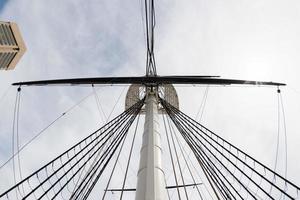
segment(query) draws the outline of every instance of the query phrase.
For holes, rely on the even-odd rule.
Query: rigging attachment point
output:
[[[151,87],[151,90],[154,90],[155,95],[158,97],[158,96],[163,99],[170,103],[173,106],[178,109],[179,109],[179,102],[177,93],[173,85],[171,84],[163,84],[156,87]],[[129,88],[126,95],[125,104],[125,110],[129,108],[133,105],[139,101],[144,98],[147,92],[146,89],[149,88],[144,86],[146,85],[138,84],[131,84]],[[159,107],[159,113],[165,113],[164,109],[160,104]],[[144,113],[144,109],[142,109],[142,113]]]

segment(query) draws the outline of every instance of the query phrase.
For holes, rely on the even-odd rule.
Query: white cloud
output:
[[[289,84],[283,90],[288,136],[288,177],[300,186],[299,164],[300,160],[297,150],[300,144],[298,116],[300,110],[299,99],[300,91],[298,74],[300,61],[299,18],[300,3],[296,1],[239,1],[208,1],[204,0],[178,1],[164,1],[156,1],[157,10],[156,55],[158,72],[163,75],[172,74],[193,74],[220,75],[227,78],[238,78],[281,81]],[[112,75],[144,75],[145,47],[142,24],[140,0],[133,1],[125,0],[95,1],[71,1],[10,0],[1,14],[1,19],[18,22],[28,50],[15,70],[10,72],[0,72],[0,95],[15,81],[71,77],[107,76]],[[274,162],[277,128],[277,97],[275,88],[244,88],[237,87],[221,88],[210,88],[203,120],[204,124],[225,138],[271,166]],[[41,162],[45,162],[93,130],[98,126],[98,112],[93,97],[81,105],[69,116],[61,120],[23,153],[24,169],[27,173],[39,167]],[[58,87],[32,88],[23,87],[22,94],[20,126],[21,141],[26,141],[69,107],[91,92],[92,88]],[[0,103],[0,134],[1,144],[0,161],[7,159],[10,151],[13,105],[15,91],[14,87]],[[195,116],[205,88],[193,88],[179,87],[180,105],[183,111]],[[104,87],[99,90],[105,112],[109,112],[123,88]],[[5,175],[11,173],[11,169],[5,168],[0,174],[0,191],[12,184]],[[123,111],[124,95],[115,114]],[[283,165],[279,165],[282,173]],[[30,157],[33,152],[36,157]]]

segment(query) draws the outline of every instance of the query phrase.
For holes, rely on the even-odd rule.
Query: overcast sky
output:
[[[225,78],[231,78],[283,82],[288,85],[282,88],[288,140],[288,178],[300,186],[300,155],[299,151],[300,141],[300,78],[300,2],[296,0],[242,0],[238,1],[228,0],[162,0],[156,2],[157,21],[155,43],[157,70],[160,75],[182,74],[191,75],[219,75]],[[14,71],[0,71],[0,164],[7,160],[11,153],[11,143],[13,110],[16,88],[9,86],[14,82],[19,81],[58,78],[109,76],[145,75],[145,40],[140,0],[75,0],[53,1],[29,0],[0,1],[0,21],[13,21],[18,24],[27,47],[27,51]],[[273,168],[275,160],[277,137],[277,88],[263,87],[210,87],[202,121],[206,126],[259,160]],[[68,116],[63,118],[21,154],[25,174],[32,172],[45,162],[99,127],[99,115],[94,98],[90,98],[74,110]],[[92,91],[91,87],[25,87],[22,91],[22,99],[20,113],[20,139],[23,144],[62,113]],[[194,117],[197,113],[206,87],[177,87],[181,110]],[[98,90],[105,112],[109,113],[124,87],[103,87]],[[0,171],[0,193],[13,184],[11,164]],[[280,138],[279,173],[284,173],[284,133],[281,125]],[[123,112],[125,91],[113,115]]]

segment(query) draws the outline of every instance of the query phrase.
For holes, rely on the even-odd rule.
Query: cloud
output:
[[[282,88],[284,100],[288,137],[288,177],[299,186],[299,156],[297,150],[300,143],[298,116],[300,110],[299,99],[299,45],[299,2],[291,0],[286,2],[277,1],[242,1],[238,3],[231,1],[165,1],[156,2],[157,18],[155,45],[158,72],[162,75],[179,74],[221,75],[226,78],[255,79],[287,82],[289,86]],[[0,73],[0,96],[12,82],[27,80],[98,76],[144,75],[145,71],[145,43],[142,24],[140,0],[133,1],[125,0],[95,1],[71,1],[12,0],[7,2],[1,11],[1,20],[18,22],[28,50],[14,71]],[[277,99],[276,88],[266,88],[214,87],[209,89],[209,95],[202,122],[222,136],[270,166],[274,165],[277,128]],[[90,98],[52,127],[25,151],[21,155],[24,165],[24,173],[28,174],[98,127],[99,123],[99,116],[94,97]],[[92,87],[23,87],[20,117],[20,132],[22,144],[72,105],[76,104],[80,99],[92,92]],[[0,103],[1,118],[0,123],[0,163],[9,157],[11,145],[12,116],[16,88],[12,88]],[[192,116],[196,115],[205,87],[178,87],[181,109]],[[105,112],[109,113],[123,87],[98,87],[98,92]],[[0,192],[13,184],[6,174],[13,174],[9,166],[0,172]],[[114,115],[124,110],[124,93]],[[282,135],[280,150],[284,151]],[[284,166],[280,164],[279,170],[282,174]],[[137,148],[135,157],[137,161],[139,151]],[[280,159],[282,164],[284,159],[281,152]],[[104,182],[99,185],[104,187]]]

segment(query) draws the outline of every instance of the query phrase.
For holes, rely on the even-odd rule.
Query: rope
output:
[[[213,198],[210,192],[206,186],[203,182],[203,180],[202,180],[200,175],[199,175],[198,171],[189,157],[185,158],[185,156],[183,157],[186,162],[187,163],[188,163],[187,160],[189,160],[196,173],[198,176],[198,177],[204,186],[206,190],[210,196],[211,199],[213,199]],[[182,144],[179,139],[177,135],[175,134],[177,141],[182,152],[183,151],[184,153],[181,153],[183,154],[185,153],[187,155],[187,153],[185,149],[184,149]],[[194,180],[195,180],[193,176],[192,177],[191,169],[189,169],[190,173],[194,182],[194,184],[196,184]],[[202,199],[202,197],[200,191],[198,191],[199,193],[200,198]],[[199,190],[198,187],[198,185],[196,185],[197,190]],[[187,164],[185,165],[189,168],[189,165]],[[172,128],[173,130],[173,125]]]
[[[102,166],[99,171],[100,175],[107,165],[117,147],[132,123],[137,114],[144,102],[144,99],[128,109],[100,128],[51,161],[29,176],[18,183],[7,191],[0,195],[0,198],[4,196],[11,196],[12,192],[18,191],[18,187],[26,184],[30,189],[23,198],[27,198],[38,195],[37,198],[49,197],[53,198],[64,191],[71,190],[70,187],[73,179],[77,177],[79,173],[97,154],[107,143],[111,137],[116,136],[114,140],[115,142],[107,148],[103,155],[99,158],[100,165],[97,163],[94,165],[97,173],[99,167]],[[54,194],[50,193],[54,188],[58,188]],[[86,193],[85,197],[89,196],[90,190]],[[94,186],[96,179],[93,179],[92,186]],[[81,180],[82,185],[86,179]],[[95,178],[99,179],[99,175]],[[74,173],[73,169],[77,170]],[[34,184],[34,187],[30,184]]]
[[[200,117],[198,121],[201,123],[202,118],[203,116],[204,110],[206,103],[206,102],[208,95],[209,86],[206,86],[204,94],[202,100],[195,118],[196,119],[198,119],[200,113]]]
[[[249,193],[252,196],[252,198],[257,198],[252,194],[252,191],[249,191],[250,190],[235,177],[235,175],[231,173],[231,171],[218,158],[216,155],[219,155],[225,158],[231,164],[233,168],[236,168],[244,177],[251,181],[254,186],[258,188],[268,197],[271,199],[274,199],[273,194],[269,194],[267,191],[260,186],[260,184],[258,184],[248,175],[245,172],[248,172],[246,170],[244,171],[240,169],[233,161],[223,154],[216,146],[219,146],[221,149],[225,150],[227,153],[232,156],[240,162],[243,166],[246,166],[248,170],[249,169],[251,173],[254,172],[255,173],[256,177],[261,178],[265,181],[263,185],[265,187],[267,183],[268,185],[273,185],[274,188],[276,188],[277,191],[285,195],[287,197],[291,199],[293,199],[293,197],[291,195],[293,194],[292,188],[294,190],[295,193],[299,191],[299,187],[289,181],[251,157],[247,154],[218,136],[214,133],[186,115],[163,100],[162,103],[165,108],[177,127],[176,123],[181,122],[182,125],[186,133],[187,132],[194,137],[194,139],[190,138],[190,140],[193,140],[196,139],[199,144],[207,150],[207,153],[208,153],[222,165],[226,171],[228,172],[233,178],[235,178],[240,185],[244,188],[245,192]],[[284,189],[282,188],[283,186],[278,184],[274,184],[266,177],[266,175],[261,174],[261,172],[258,171],[247,163],[247,161],[255,162],[254,166],[256,165],[260,166],[265,172],[266,170],[285,182],[285,188]],[[240,159],[239,157],[232,153],[232,150],[228,150],[227,148],[224,147],[224,143],[226,143],[230,147],[230,149],[233,149],[237,151],[237,153],[239,153],[245,156],[245,160]],[[208,145],[216,151],[214,153],[207,146]],[[198,150],[201,151],[201,147],[197,145],[195,142],[195,145],[198,146]],[[221,145],[218,140],[221,140],[223,142],[223,145]],[[213,145],[209,140],[210,140],[216,144],[216,146]],[[211,136],[206,133],[206,131],[213,135]],[[201,137],[201,140],[195,134],[196,134]],[[212,136],[216,137],[218,140],[216,140]],[[290,188],[286,189],[287,185]],[[188,134],[185,136],[190,137]],[[204,144],[203,142],[205,142],[207,145]],[[181,132],[184,132],[184,131],[181,131]],[[199,133],[202,132],[202,134]],[[224,179],[226,181],[227,179]]]
[[[112,149],[113,147],[112,145],[115,145],[118,141],[121,136],[122,138],[123,131],[124,133],[124,128],[126,128],[128,127],[128,123],[131,123],[130,120],[132,121],[132,116],[127,123],[125,125],[119,132],[119,133],[115,138],[113,141],[117,141],[111,143],[113,144],[108,147],[108,150],[105,150],[103,155],[102,154],[100,158],[98,158],[99,154],[98,155],[94,160],[92,165],[91,165],[90,169],[83,180],[74,193],[73,195],[72,193],[71,199],[77,193],[78,193],[78,197],[77,195],[76,199],[81,196],[83,196],[83,198],[85,198],[84,195],[85,195],[90,192],[88,191],[83,191],[88,189],[86,188],[91,188],[86,186],[90,184],[94,185],[93,184],[92,179],[100,166],[102,164],[105,158]],[[135,105],[141,105],[141,102],[139,102]],[[137,108],[135,108],[134,111],[135,113]],[[103,158],[104,155],[105,156],[104,159]],[[93,187],[92,185],[91,187]],[[99,164],[100,162],[100,165]]]
[[[98,174],[90,187],[86,187],[88,188],[88,192],[85,194],[84,199],[88,199],[87,198],[91,192],[98,180],[102,174],[107,165],[112,157],[114,153],[118,147],[120,143],[124,138],[127,134],[129,129],[134,121],[138,113],[139,113],[144,101],[143,99],[141,102],[140,100],[140,107],[136,108],[135,112],[128,123],[126,125],[121,131],[123,131],[123,134],[121,138],[118,142],[116,147],[110,155],[108,159]],[[98,166],[97,169],[99,168]]]
[[[285,143],[285,180],[287,177],[288,162],[287,158],[288,154],[287,145],[287,135],[286,120],[284,107],[283,103],[282,94],[281,92],[279,93],[280,99],[282,112],[283,122],[284,131]]]
[[[154,39],[155,19],[155,10],[154,1],[152,0],[146,0],[144,1],[145,7],[145,18],[146,24],[145,22],[146,30],[147,50],[146,69],[146,75],[149,76],[155,76],[157,75],[156,71],[156,67],[154,53]]]
[[[19,124],[15,121],[18,121],[18,112],[20,96],[20,92],[19,88],[18,88],[15,100],[13,116],[13,120],[12,135],[12,155],[16,154],[15,153],[15,140],[17,140],[17,145],[18,147],[18,142],[19,138],[15,139],[15,137],[18,137],[18,132],[16,136],[16,130],[14,129],[19,129],[15,127]],[[13,172],[14,184],[18,183],[17,182],[16,173],[15,159],[13,159]],[[18,200],[18,194],[16,190],[16,197]]]
[[[126,87],[124,87],[122,91],[117,99],[117,100],[114,105],[107,119],[106,118],[106,123],[107,123],[114,110],[120,99],[120,98],[124,91]],[[82,180],[82,178],[81,178],[84,172],[85,174],[87,173],[85,169],[86,167],[85,165],[84,167],[81,171],[78,179],[76,183],[73,191],[72,192],[73,195],[75,189],[76,189],[78,185],[80,180]],[[99,155],[102,153],[103,148],[105,148],[105,145],[102,149],[101,147],[101,151],[100,149],[98,156]],[[93,164],[96,162],[96,159],[94,159]],[[90,171],[92,166],[92,164],[89,169]],[[109,143],[111,140],[108,142]],[[117,160],[118,162],[118,159]]]
[[[178,134],[174,134],[175,136],[175,138],[176,140],[182,155],[183,155],[184,160],[188,169],[189,173],[190,174],[194,184],[195,184],[195,186],[197,190],[199,196],[201,200],[203,200],[203,198],[201,194],[197,183],[196,182],[191,170],[189,165],[188,164],[187,160],[184,155],[183,148],[181,144],[177,135]],[[168,117],[167,120],[170,127],[170,123]],[[174,128],[173,130],[173,126],[171,126],[173,131],[173,133],[175,133]]]
[[[16,152],[8,159],[2,164],[0,166],[0,170],[5,166],[18,154],[27,146],[30,144],[46,131],[48,129],[60,119],[63,117],[84,101],[93,94],[93,92],[83,98],[75,104],[69,108],[64,112],[56,118],[44,128],[36,134],[19,149],[20,150]]]
[[[92,84],[92,88],[93,90],[96,103],[99,113],[101,119],[103,123],[104,124],[107,120],[107,118],[105,114],[102,106],[101,103],[100,99],[94,87],[94,84]],[[103,114],[103,118],[101,114],[101,112]]]
[[[172,142],[175,152],[176,159],[178,164],[179,170],[181,177],[183,185],[185,185],[185,183],[183,175],[181,166],[177,151],[177,150],[174,140],[174,135],[173,137],[174,133],[172,131],[169,121],[168,122],[169,128]],[[186,187],[184,187],[184,191],[185,193],[186,199],[189,199],[188,196],[187,192]]]
[[[210,157],[204,152],[202,148],[201,148],[192,140],[191,139],[189,135],[185,135],[186,140],[190,140],[190,143],[193,147],[194,145],[193,150],[196,151],[196,155],[198,156],[201,161],[202,165],[202,168],[206,169],[206,173],[214,183],[217,188],[223,197],[223,198],[227,199],[231,199],[232,196],[235,199],[234,197],[222,179],[226,179],[224,180],[230,185],[231,185],[222,173],[221,174],[219,170],[216,166],[212,161]],[[184,132],[186,128],[186,126],[184,126],[183,130],[181,127],[182,133],[188,134],[186,133],[188,132]]]
[[[248,193],[254,198],[256,198],[255,197],[243,183],[229,170],[228,169],[217,157],[203,142],[196,137],[194,135],[191,130],[194,127],[188,127],[192,124],[183,124],[183,125],[186,129],[190,131],[190,135],[191,133],[199,143],[200,142],[203,147],[215,158],[218,163],[224,167],[229,174],[238,182],[240,186],[242,186],[244,190]],[[249,176],[243,172],[240,168],[236,167],[236,165],[230,160],[226,157],[214,146],[204,138],[203,138],[214,150],[223,156],[246,177],[249,179]],[[227,178],[224,177],[223,173],[220,172],[215,165],[205,153],[202,155],[204,155],[217,171],[225,180],[231,187],[235,192],[236,194],[240,195],[236,190],[229,182]],[[260,186],[253,181],[252,181],[254,184],[255,185],[261,189],[267,196],[271,197],[267,192],[263,190]],[[185,119],[180,119],[184,121],[186,120],[187,123],[191,123],[189,121]]]
[[[140,117],[140,114],[139,114],[136,125],[133,138],[130,150],[127,164],[126,171],[124,177],[123,183],[122,185],[122,189],[120,197],[120,200],[122,199],[125,186],[127,176],[128,172],[129,166],[131,159],[133,148],[136,136],[138,125]]]
[[[13,116],[13,120],[12,135],[12,155],[14,155],[15,145],[15,126],[16,116],[17,108],[18,100],[19,92],[17,92],[15,100],[14,109]],[[15,185],[17,181],[16,179],[15,164],[15,160],[13,160],[13,171],[14,181]]]
[[[106,123],[107,123],[115,109],[117,104],[118,104],[120,100],[122,95],[124,92],[126,88],[127,87],[123,87],[123,89],[117,99],[117,100],[114,105],[111,111],[106,119]]]
[[[172,153],[169,139],[168,132],[166,125],[165,119],[164,118],[164,114],[163,116],[163,120],[166,133],[168,146],[170,156],[172,165],[172,167],[174,175],[174,179],[177,187],[176,187],[179,200],[181,200],[180,192],[178,186],[179,185],[178,182],[177,176],[175,168],[174,161]]]

